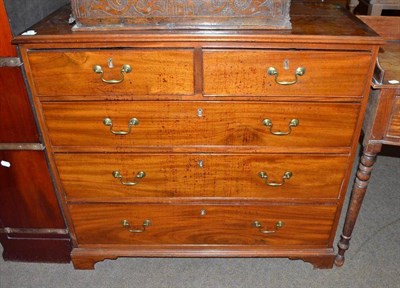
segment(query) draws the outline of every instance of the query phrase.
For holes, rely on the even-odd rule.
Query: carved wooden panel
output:
[[[96,26],[100,28],[105,28],[110,25],[120,29],[133,25],[148,25],[161,28],[166,27],[202,28],[202,26],[220,28],[239,28],[239,26],[258,26],[261,28],[290,28],[289,10],[290,6],[290,0],[173,0],[72,0],[74,15],[78,21],[79,26]],[[121,25],[119,28],[114,25]]]

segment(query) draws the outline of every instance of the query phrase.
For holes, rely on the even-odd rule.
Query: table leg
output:
[[[338,244],[339,250],[335,260],[335,265],[340,268],[344,263],[345,258],[344,257],[345,252],[349,249],[349,244],[351,237],[361,206],[363,200],[366,192],[371,174],[376,158],[377,152],[374,151],[373,153],[367,152],[367,148],[365,148],[361,157],[360,163],[358,169],[354,185],[352,189],[351,197],[349,205],[347,212],[343,230],[340,240]]]

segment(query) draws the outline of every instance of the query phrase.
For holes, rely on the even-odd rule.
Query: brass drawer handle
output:
[[[125,73],[127,74],[131,72],[132,70],[131,66],[127,64],[123,65],[120,71],[121,77],[120,79],[116,80],[106,80],[104,77],[104,71],[101,65],[96,65],[93,67],[93,71],[97,74],[100,74],[101,78],[101,79],[104,83],[111,84],[116,84],[120,83],[124,81]]]
[[[128,220],[122,220],[121,223],[122,227],[123,227],[129,231],[131,233],[141,233],[145,232],[147,227],[148,227],[152,224],[151,220],[144,220],[143,225],[142,223],[143,228],[141,229],[132,229],[130,224]]]
[[[278,81],[279,73],[275,67],[269,67],[267,71],[270,76],[275,76],[275,82],[280,85],[292,85],[298,82],[298,78],[299,76],[303,76],[305,74],[306,70],[304,67],[298,67],[295,72],[295,80],[291,81]]]
[[[300,122],[299,119],[298,119],[294,118],[296,119],[291,119],[288,124],[288,131],[286,132],[282,132],[280,131],[276,132],[272,131],[273,125],[273,124],[272,120],[268,119],[264,119],[262,122],[264,126],[269,127],[270,133],[276,136],[285,136],[291,134],[293,126],[294,127],[295,127],[299,126]]]
[[[252,225],[254,228],[258,228],[260,233],[267,234],[272,234],[278,232],[279,229],[283,228],[285,224],[283,223],[285,222],[281,221],[276,222],[275,226],[275,230],[264,230],[262,226],[261,222],[260,222],[256,220],[252,223]]]
[[[131,118],[128,123],[128,131],[114,131],[113,128],[113,123],[111,119],[109,118],[104,118],[103,120],[103,124],[110,127],[110,132],[115,135],[126,135],[130,134],[133,126],[135,126],[139,125],[139,120],[136,118]]]
[[[265,184],[272,187],[277,187],[282,186],[284,185],[286,180],[290,179],[293,175],[293,173],[289,171],[286,171],[282,177],[282,182],[280,183],[272,182],[268,182],[268,176],[266,172],[262,171],[263,172],[259,172],[259,174],[258,174],[260,178],[265,180]]]
[[[143,171],[139,171],[136,175],[135,178],[138,179],[136,182],[127,181],[123,181],[123,177],[120,171],[113,171],[112,173],[113,177],[120,180],[121,184],[125,185],[126,186],[134,186],[140,183],[140,180],[144,178],[146,175],[147,174]]]

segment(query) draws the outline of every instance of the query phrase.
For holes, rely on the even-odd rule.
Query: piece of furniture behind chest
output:
[[[360,18],[382,36],[387,40],[380,50],[373,78],[371,91],[363,125],[363,149],[358,170],[356,176],[341,239],[339,243],[339,250],[335,265],[341,266],[344,262],[344,256],[345,252],[349,247],[351,237],[368,185],[377,155],[381,150],[383,145],[387,145],[400,146],[400,17],[370,16],[359,16]]]

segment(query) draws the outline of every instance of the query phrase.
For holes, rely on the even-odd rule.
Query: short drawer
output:
[[[47,126],[49,135],[53,146],[78,146],[82,147],[97,146],[121,147],[150,146],[217,146],[258,146],[285,147],[347,147],[351,145],[354,131],[358,117],[360,106],[356,104],[283,103],[207,102],[154,102],[150,101],[142,102],[122,102],[48,102],[42,104],[44,116]]]
[[[121,95],[193,95],[194,91],[194,59],[192,50],[165,50],[161,49],[147,50],[124,50],[98,50],[88,51],[74,50],[48,51],[44,52],[34,51],[29,52],[28,56],[33,84],[33,92],[38,96],[98,96]],[[130,67],[131,71],[126,67]]]
[[[203,57],[204,75],[204,94],[210,96],[305,96],[310,97],[314,96],[337,97],[348,96],[361,97],[364,92],[371,61],[371,53],[352,52],[290,51],[230,50],[206,50]]]
[[[136,245],[147,244],[231,244],[254,245],[287,246],[327,246],[329,241],[336,211],[336,206],[232,206],[200,205],[112,205],[106,204],[102,205],[78,204],[69,206],[70,211],[77,238],[78,245],[97,244],[101,245],[114,244]]]
[[[400,95],[398,95],[394,100],[394,104],[392,109],[390,122],[388,126],[388,129],[386,134],[387,136],[395,138],[400,139]]]
[[[298,155],[258,155],[180,154],[72,154],[56,153],[55,158],[58,170],[64,190],[69,201],[126,201],[146,197],[218,197],[263,198],[284,200],[299,199],[324,199],[337,200],[347,166],[348,157],[344,156]]]

